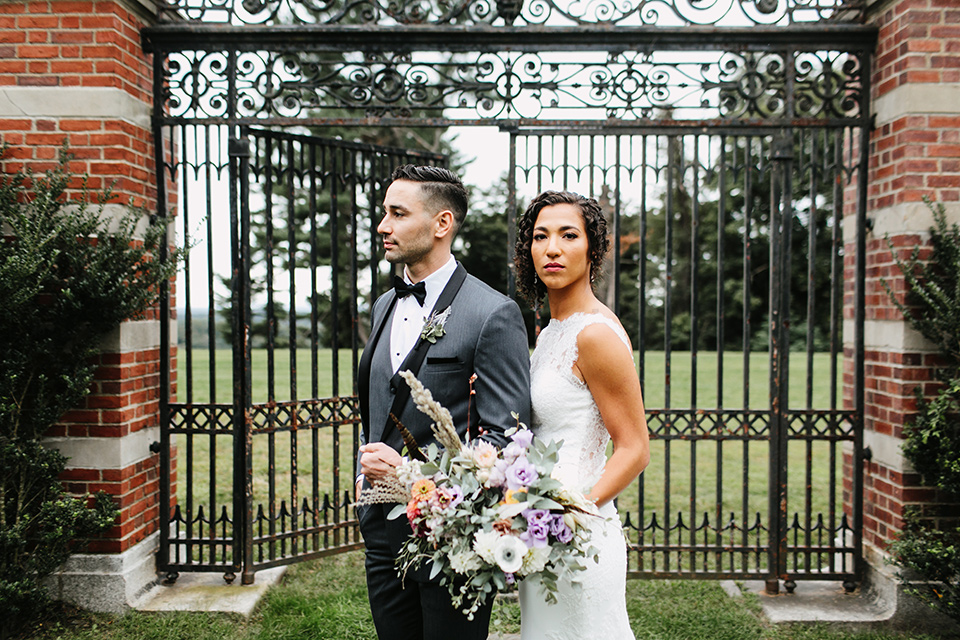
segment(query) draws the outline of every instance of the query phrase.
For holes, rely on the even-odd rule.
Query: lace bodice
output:
[[[531,389],[532,429],[543,440],[563,440],[558,463],[555,467],[553,475],[567,486],[588,492],[600,477],[604,467],[609,436],[592,395],[586,385],[573,373],[572,368],[578,357],[577,337],[586,326],[599,323],[611,327],[629,350],[629,341],[621,326],[615,321],[600,314],[577,313],[561,321],[552,320],[541,333],[531,360]]]

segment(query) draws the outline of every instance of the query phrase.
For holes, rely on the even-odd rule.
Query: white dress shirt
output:
[[[456,269],[457,263],[452,254],[448,261],[440,268],[425,278],[426,297],[421,308],[413,294],[397,300],[390,333],[390,353],[393,372],[396,373],[404,360],[416,344],[425,323],[432,311],[441,293]],[[408,284],[412,284],[405,269],[403,277]]]

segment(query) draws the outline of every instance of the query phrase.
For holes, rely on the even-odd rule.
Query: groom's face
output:
[[[436,245],[436,223],[439,212],[429,212],[426,208],[419,183],[406,180],[396,180],[388,187],[384,199],[384,216],[376,229],[383,241],[385,257],[388,262],[408,265],[414,265],[428,256]]]

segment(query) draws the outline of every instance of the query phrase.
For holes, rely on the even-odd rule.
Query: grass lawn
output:
[[[330,557],[292,567],[282,584],[270,590],[252,617],[248,621],[220,614],[187,613],[183,612],[156,614],[133,612],[120,616],[81,613],[48,620],[29,635],[40,640],[221,640],[364,640],[376,638],[368,608],[361,553],[355,552],[337,557]],[[732,599],[714,582],[628,580],[627,603],[632,626],[638,640],[859,640],[930,639],[926,636],[871,632],[842,632],[827,625],[775,627],[765,622],[756,598],[749,594],[739,599]],[[516,633],[519,629],[519,607],[515,602],[499,601],[495,609],[491,632]]]
[[[686,439],[668,441],[655,438],[651,445],[651,463],[641,481],[628,488],[618,501],[622,515],[631,514],[632,523],[650,523],[655,514],[661,526],[670,527],[684,521],[678,532],[693,523],[719,528],[733,523],[742,530],[756,524],[758,516],[764,527],[768,524],[769,442],[719,441]],[[311,496],[315,485],[321,497],[337,488],[340,499],[353,482],[354,444],[353,428],[326,428],[256,435],[252,438],[254,508],[261,504],[269,514],[271,501],[277,511],[282,503]],[[668,379],[664,353],[648,352],[643,359],[647,409],[685,406],[766,409],[769,371],[766,353],[752,353],[746,362],[740,352],[725,353],[721,365],[716,353],[673,352]],[[824,517],[823,542],[829,542],[842,516],[842,443],[793,441],[788,445],[787,503],[790,521],[796,516],[802,528],[808,516],[815,526],[819,513]],[[229,431],[216,434],[177,435],[177,496],[180,507],[195,514],[200,505],[207,514],[232,505],[233,437]],[[254,402],[311,396],[315,389],[321,398],[332,394],[333,353],[327,349],[316,353],[316,363],[308,350],[298,350],[295,367],[291,367],[289,350],[276,350],[271,358],[263,348],[251,353]],[[179,358],[178,397],[182,401],[230,403],[231,351],[217,350],[212,376],[208,350],[196,349],[189,360],[182,350]],[[830,408],[837,400],[830,383],[831,363],[829,354],[793,354],[791,358],[790,398],[792,407]],[[349,396],[353,391],[351,351],[339,351],[339,393]],[[339,434],[338,464],[334,464],[334,442]],[[830,492],[830,474],[836,479]],[[667,394],[666,379],[672,382]],[[656,561],[663,568],[664,557]]]

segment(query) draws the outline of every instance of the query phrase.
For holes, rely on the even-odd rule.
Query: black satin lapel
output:
[[[368,443],[370,434],[369,421],[369,392],[371,363],[373,355],[382,333],[386,320],[390,317],[397,298],[391,290],[390,298],[386,304],[385,312],[378,317],[374,319],[370,337],[365,347],[358,366],[358,389],[360,409],[363,430]]]

